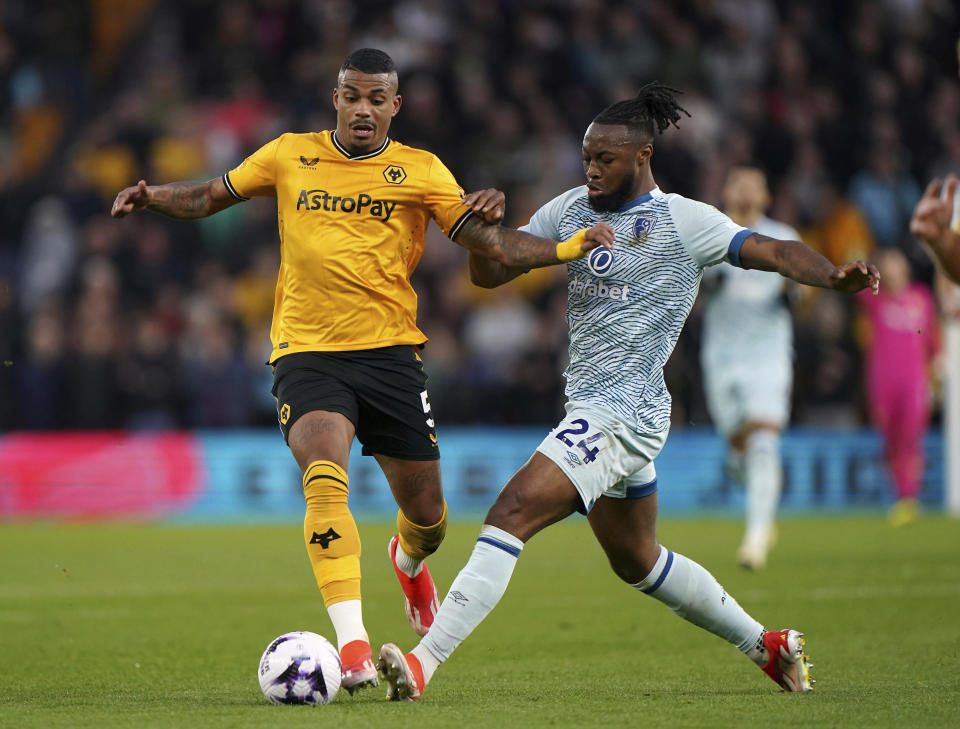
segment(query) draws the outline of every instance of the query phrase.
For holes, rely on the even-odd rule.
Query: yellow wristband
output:
[[[556,245],[556,257],[562,262],[566,262],[583,258],[588,252],[581,250],[581,245],[585,240],[587,229],[582,229],[576,233],[570,238]]]

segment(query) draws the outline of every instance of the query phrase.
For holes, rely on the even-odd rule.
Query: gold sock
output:
[[[447,506],[444,500],[442,517],[436,524],[429,526],[420,526],[413,523],[403,514],[402,510],[398,510],[397,521],[399,544],[406,554],[418,560],[423,560],[437,549],[444,539],[447,523]]]
[[[316,580],[326,605],[352,599],[360,599],[360,564],[361,546],[357,526],[348,508],[348,479],[345,470],[331,461],[319,460],[311,463],[304,472],[303,485],[306,508],[304,523],[304,535],[306,547]]]

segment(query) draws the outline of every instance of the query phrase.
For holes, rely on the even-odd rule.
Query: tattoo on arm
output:
[[[228,194],[221,180],[218,178],[207,182],[177,182],[152,187],[151,201],[148,206],[149,210],[177,219],[194,219],[210,216],[240,201]]]
[[[552,265],[559,262],[556,253],[557,242],[535,236],[510,228],[484,224],[474,216],[466,222],[456,238],[456,242],[472,253],[497,261],[507,266],[525,269]]]
[[[471,282],[484,288],[494,288],[507,282],[523,274],[526,269],[519,267],[512,267],[470,251],[468,259],[468,264]]]
[[[182,219],[191,219],[203,217],[210,214],[209,210],[210,204],[209,183],[189,182],[176,182],[158,186],[153,188],[151,201],[147,208],[170,217]]]
[[[209,202],[208,196],[204,194],[206,186],[190,186],[180,185],[173,191],[172,198],[175,205],[189,214],[194,214],[202,212],[206,207]]]

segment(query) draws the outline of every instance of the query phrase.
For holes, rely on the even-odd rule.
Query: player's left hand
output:
[[[608,248],[612,248],[615,243],[615,231],[608,223],[599,223],[585,231],[585,240],[581,246],[581,250],[585,252],[597,247],[602,246]]]
[[[832,288],[837,291],[848,293],[856,293],[868,287],[872,289],[874,295],[879,294],[880,274],[875,265],[857,261],[837,267],[831,275]]]
[[[505,213],[505,194],[501,191],[493,188],[489,188],[469,193],[464,197],[463,202],[487,224],[496,225],[502,221]]]

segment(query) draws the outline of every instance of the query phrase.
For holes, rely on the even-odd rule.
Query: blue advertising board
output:
[[[199,433],[207,476],[198,496],[178,517],[189,520],[281,520],[302,518],[303,506],[299,469],[276,431]],[[793,429],[783,435],[784,477],[781,514],[883,509],[890,504],[893,490],[882,457],[882,444],[876,433],[866,430]],[[441,461],[444,489],[452,518],[480,518],[507,480],[529,457],[549,429],[529,428],[445,428],[441,434]],[[731,516],[743,512],[744,493],[724,477],[725,452],[723,440],[710,428],[686,428],[673,431],[656,462],[661,514],[677,516]],[[384,478],[374,459],[362,456],[356,443],[349,462],[351,510],[357,515],[391,518],[397,509]],[[935,432],[926,437],[926,464],[921,499],[936,509],[942,502],[943,445],[941,433]]]

